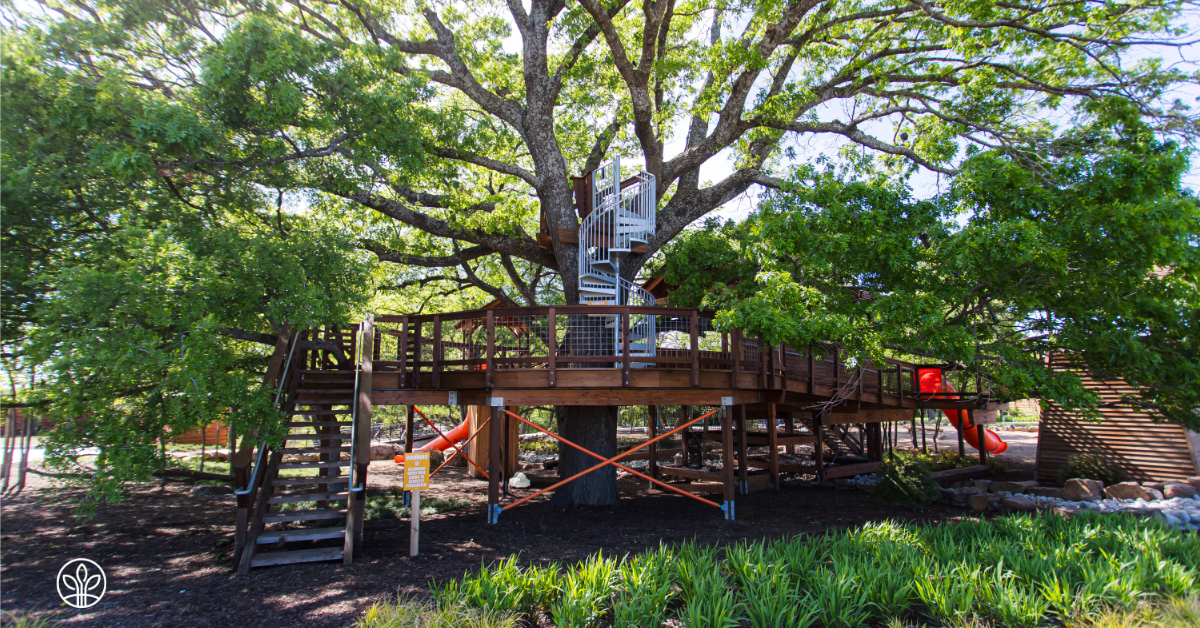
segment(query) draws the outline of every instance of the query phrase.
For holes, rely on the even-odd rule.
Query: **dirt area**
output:
[[[188,495],[188,485],[150,486],[132,491],[127,502],[100,507],[93,519],[83,524],[72,518],[70,505],[80,494],[73,490],[55,490],[40,482],[2,504],[3,529],[0,538],[0,609],[48,615],[70,626],[272,626],[341,627],[350,624],[374,600],[400,593],[426,595],[430,580],[449,580],[488,562],[519,552],[523,562],[574,561],[600,549],[615,555],[688,539],[724,543],[736,540],[811,533],[886,519],[944,521],[969,516],[962,510],[937,505],[922,513],[894,508],[855,490],[807,487],[758,492],[738,497],[736,522],[724,522],[721,511],[682,496],[647,490],[646,482],[621,474],[622,503],[617,509],[565,511],[546,507],[543,497],[502,514],[499,526],[485,527],[486,482],[467,478],[463,468],[446,468],[425,496],[468,498],[472,503],[464,509],[423,519],[421,557],[408,558],[408,520],[366,521],[364,559],[352,565],[317,563],[258,569],[247,577],[236,577],[231,568],[234,509],[232,501]],[[55,590],[55,575],[63,564],[78,556],[99,562],[107,573],[108,593],[96,607],[80,611],[63,607]],[[370,466],[370,492],[381,494],[401,480],[395,463],[377,461]],[[534,489],[513,490],[521,496]]]

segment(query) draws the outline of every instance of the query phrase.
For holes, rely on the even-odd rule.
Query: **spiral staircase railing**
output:
[[[620,276],[620,265],[637,247],[645,246],[656,232],[656,181],[654,175],[640,170],[630,180],[622,181],[620,161],[617,157],[592,172],[592,211],[583,221],[580,231],[579,256],[579,289],[581,305],[623,305],[652,306],[656,304],[656,298],[640,286]],[[654,316],[632,315],[628,325],[631,355],[655,356],[656,321]],[[622,327],[619,315],[600,315],[608,319],[606,326],[618,330]],[[613,335],[618,348],[624,343],[621,333]]]

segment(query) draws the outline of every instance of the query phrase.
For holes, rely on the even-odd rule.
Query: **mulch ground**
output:
[[[408,558],[408,520],[366,521],[364,558],[351,565],[316,563],[256,569],[247,577],[236,577],[231,565],[235,509],[231,502],[189,495],[185,484],[133,489],[124,503],[100,506],[92,519],[81,523],[70,514],[79,491],[32,488],[2,503],[3,527],[0,538],[0,610],[50,617],[71,626],[271,626],[342,627],[351,624],[373,601],[398,594],[427,595],[430,580],[447,580],[515,553],[528,562],[574,561],[596,551],[622,554],[689,539],[716,543],[814,533],[885,519],[943,521],[967,516],[962,510],[937,505],[922,513],[895,508],[855,490],[803,487],[758,492],[738,497],[736,522],[724,522],[721,511],[679,495],[648,491],[645,482],[628,476],[620,478],[623,500],[617,509],[564,511],[546,506],[542,498],[501,515],[499,526],[485,527],[486,482],[467,478],[464,469],[452,468],[437,477],[427,496],[467,498],[473,503],[460,510],[423,519],[421,556]],[[99,562],[107,573],[108,593],[97,606],[76,611],[60,603],[54,580],[63,563],[78,556]],[[371,465],[372,493],[382,493],[400,480],[394,463],[378,462]]]

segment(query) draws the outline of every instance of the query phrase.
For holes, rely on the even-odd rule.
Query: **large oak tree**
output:
[[[972,147],[1021,153],[1034,167],[1039,146],[1056,139],[1054,124],[1082,100],[1121,98],[1161,133],[1192,134],[1191,112],[1171,101],[1171,90],[1189,77],[1145,58],[1180,35],[1187,2],[837,0],[784,2],[540,0],[481,3],[326,0],[52,2],[6,9],[8,28],[25,32],[24,50],[60,79],[138,100],[144,105],[105,163],[149,174],[181,203],[202,207],[231,186],[246,185],[303,198],[312,210],[350,217],[359,243],[386,262],[433,269],[459,269],[452,278],[507,297],[506,291],[473,271],[486,257],[520,289],[523,271],[542,267],[559,275],[563,301],[577,303],[577,249],[557,233],[579,228],[568,176],[586,173],[613,154],[644,158],[644,168],[658,178],[658,236],[620,268],[627,280],[685,227],[755,186],[779,187],[788,161],[812,152],[811,139],[824,137],[851,156],[879,156],[887,167],[953,174]],[[565,414],[560,429],[603,454],[615,449],[615,409],[582,409]],[[611,504],[616,498],[613,475],[593,474],[558,495],[562,503]],[[541,213],[550,226],[551,249],[540,249],[534,236]],[[568,474],[587,461],[567,451],[560,468]],[[539,298],[525,289],[524,302]]]

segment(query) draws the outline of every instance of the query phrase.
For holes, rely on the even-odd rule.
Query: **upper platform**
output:
[[[773,402],[785,409],[802,410],[824,402],[832,412],[856,412],[875,409],[913,409],[922,407],[984,409],[990,399],[977,389],[950,394],[920,395],[916,376],[919,365],[892,359],[881,365],[847,362],[836,345],[773,346],[736,330],[721,333],[714,328],[712,312],[689,308],[621,306],[551,306],[486,309],[441,314],[381,315],[367,320],[373,342],[370,364],[373,405],[446,405],[451,391],[457,392],[459,404],[487,404],[487,398],[501,397],[506,405],[720,405],[727,396],[737,405]]]

